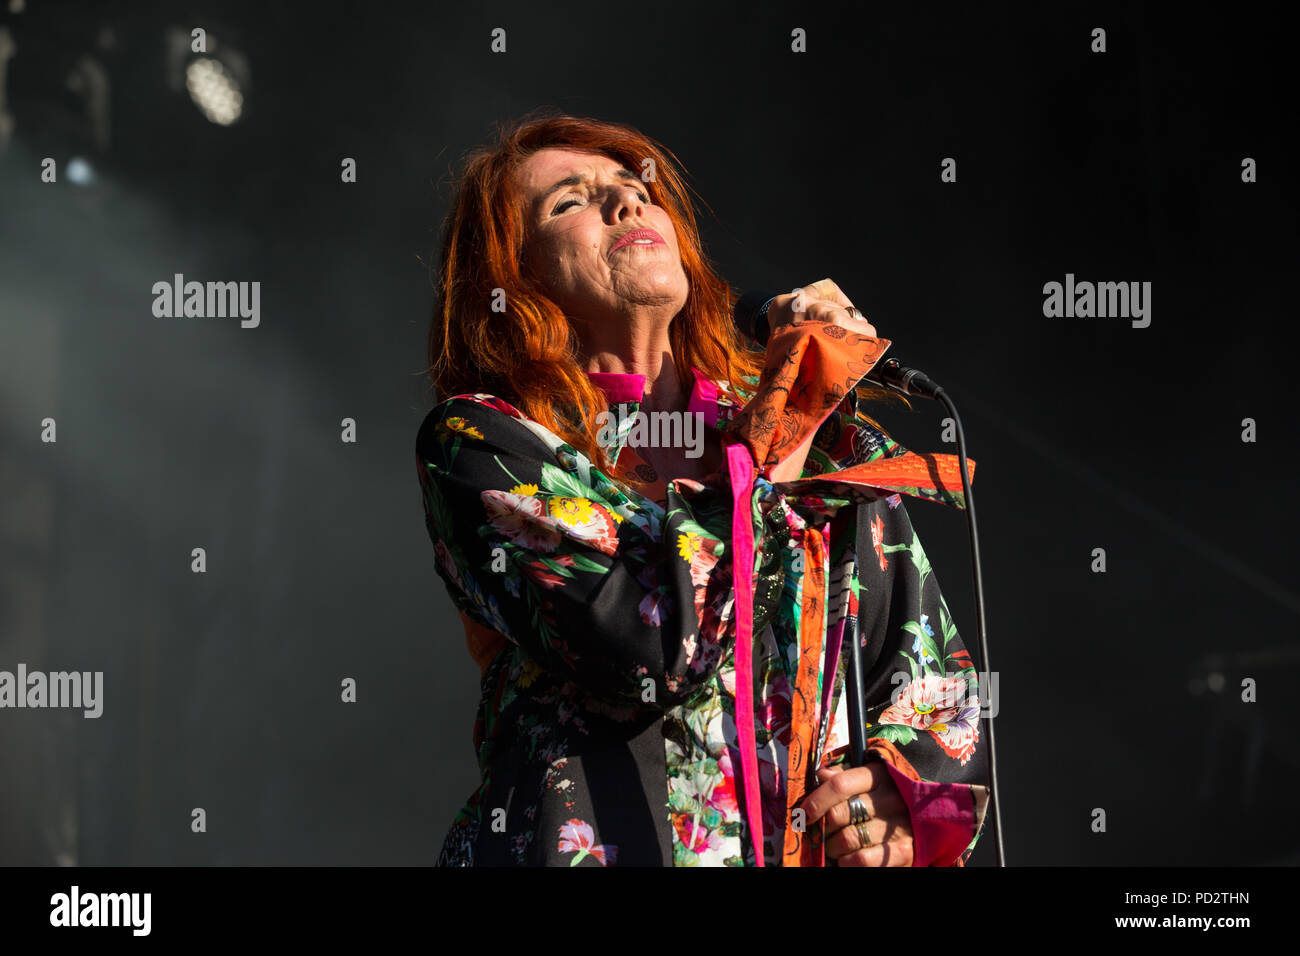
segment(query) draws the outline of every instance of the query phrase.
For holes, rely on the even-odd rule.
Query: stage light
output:
[[[227,127],[239,121],[247,111],[251,87],[250,61],[231,39],[237,34],[228,24],[209,24],[204,27],[169,26],[165,34],[166,77],[169,88],[179,94],[184,91],[206,119],[214,124]]]
[[[229,125],[237,120],[242,113],[243,95],[233,74],[224,67],[221,61],[208,57],[200,57],[190,62],[186,68],[186,87],[193,101],[211,122],[221,125]]]
[[[76,156],[69,159],[65,168],[65,176],[68,182],[81,186],[87,186],[93,184],[95,180],[95,174],[93,166],[84,157]]]

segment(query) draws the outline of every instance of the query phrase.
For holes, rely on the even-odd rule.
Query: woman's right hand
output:
[[[772,334],[786,326],[815,322],[823,325],[834,324],[861,335],[877,337],[876,329],[864,318],[849,312],[854,305],[832,279],[827,278],[774,298],[766,314]],[[794,480],[800,478],[814,435],[810,436],[770,471],[770,479],[774,482]]]
[[[872,337],[877,337],[876,329],[863,317],[856,317],[848,311],[854,305],[832,279],[827,278],[774,298],[767,313],[769,327],[773,333],[783,326],[814,322],[838,325],[850,331]]]

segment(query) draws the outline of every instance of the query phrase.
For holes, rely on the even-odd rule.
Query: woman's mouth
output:
[[[610,250],[612,252],[627,246],[637,246],[644,247],[658,245],[666,245],[665,240],[653,229],[643,228],[631,230],[623,235]]]

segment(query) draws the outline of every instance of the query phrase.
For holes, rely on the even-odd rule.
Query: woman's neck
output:
[[[653,329],[640,328],[634,323],[614,332],[606,331],[601,336],[590,336],[584,343],[582,362],[585,372],[639,374],[645,376],[645,389],[641,408],[646,411],[683,411],[689,402],[691,383],[683,380],[674,363],[666,326]]]

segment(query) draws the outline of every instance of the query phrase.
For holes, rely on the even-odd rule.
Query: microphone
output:
[[[902,365],[897,359],[891,357],[877,362],[865,376],[867,380],[887,388],[912,396],[937,399],[943,389],[920,370]],[[766,316],[766,308],[773,298],[784,293],[767,290],[750,290],[741,295],[733,306],[733,319],[737,327],[747,336],[765,347],[771,331]]]

